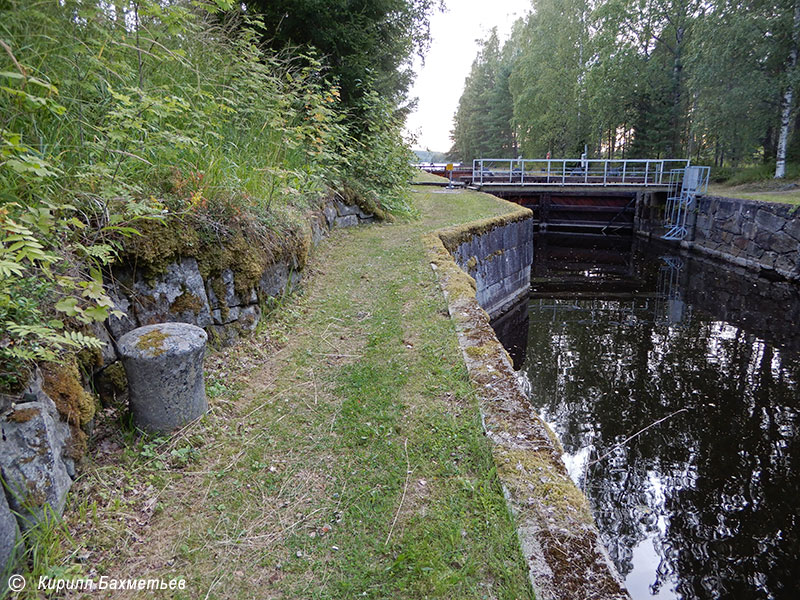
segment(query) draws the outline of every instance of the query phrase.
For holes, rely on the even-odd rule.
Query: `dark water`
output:
[[[674,250],[640,247],[630,239],[578,240],[540,235],[535,254],[533,296],[528,306],[495,325],[499,335],[530,382],[532,403],[557,432],[566,450],[565,461],[575,482],[588,494],[602,537],[633,598],[800,598],[800,329],[800,303],[797,286],[762,279],[706,261],[677,256]]]

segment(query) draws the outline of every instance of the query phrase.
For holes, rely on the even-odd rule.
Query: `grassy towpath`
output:
[[[796,205],[800,205],[800,180],[789,181],[773,179],[734,186],[715,184],[709,185],[708,194],[723,197],[773,202]]]
[[[483,435],[478,409],[444,301],[419,239],[424,231],[507,212],[508,206],[482,194],[417,187],[413,193],[422,218],[409,223],[370,226],[336,232],[314,251],[303,295],[287,299],[262,330],[231,349],[208,356],[207,383],[213,411],[201,422],[170,441],[109,438],[100,443],[98,458],[82,479],[67,516],[84,573],[129,577],[186,577],[185,598],[531,598],[526,569],[495,473],[488,443]]]

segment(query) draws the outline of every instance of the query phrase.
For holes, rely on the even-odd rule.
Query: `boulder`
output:
[[[47,504],[59,516],[63,511],[67,493],[71,486],[74,463],[67,455],[72,436],[68,425],[60,420],[55,404],[42,390],[41,378],[38,374],[22,398],[26,401],[16,404],[0,418],[0,470],[7,487],[7,498],[11,509],[17,513],[20,527],[26,530],[44,518]]]
[[[17,559],[20,541],[20,533],[17,521],[9,506],[4,493],[0,492],[0,577],[11,571]],[[1,597],[5,584],[5,576],[0,582],[0,595]]]
[[[359,224],[358,216],[354,214],[345,216],[337,217],[335,221],[335,227],[341,228],[346,227],[355,226]]]

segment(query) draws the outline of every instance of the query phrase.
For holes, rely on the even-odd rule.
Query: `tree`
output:
[[[330,68],[328,77],[340,85],[343,102],[348,106],[354,106],[372,90],[398,106],[404,101],[406,92],[412,80],[411,59],[414,53],[423,53],[429,43],[429,13],[442,2],[434,0],[246,0],[246,6],[264,20],[264,41],[277,50],[292,47],[308,48],[320,53]]]
[[[790,48],[788,53],[785,89],[782,97],[780,130],[778,141],[775,178],[783,178],[785,174],[785,169],[787,146],[792,113],[795,101],[794,96],[797,74],[798,50],[798,39],[800,35],[800,0],[794,0],[793,23]]]
[[[689,85],[697,99],[692,117],[692,130],[699,145],[706,144],[714,153],[715,165],[723,155],[737,161],[751,158],[761,145],[764,160],[771,160],[775,157],[772,130],[778,107],[777,99],[779,91],[777,74],[781,67],[775,56],[779,53],[774,36],[764,34],[775,30],[774,12],[767,3],[756,0],[746,5],[720,2],[695,24],[696,38],[687,59],[687,65],[690,72]]]
[[[510,62],[512,56],[502,53],[495,27],[484,42],[472,66],[470,74],[467,78],[457,111],[454,117],[453,146],[449,155],[454,159],[469,162],[476,158],[485,157],[501,158],[515,156],[516,149],[511,124],[513,110],[508,81],[512,68]]]

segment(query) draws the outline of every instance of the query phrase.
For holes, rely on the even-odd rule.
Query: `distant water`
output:
[[[730,598],[741,599],[800,598],[800,388],[800,289],[784,282],[772,282],[704,260],[681,257],[669,248],[646,247],[628,238],[540,235],[536,243],[531,302],[495,325],[497,333],[530,383],[532,405],[559,435],[565,449],[565,461],[576,484],[585,489],[607,548],[634,599]]]

